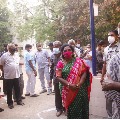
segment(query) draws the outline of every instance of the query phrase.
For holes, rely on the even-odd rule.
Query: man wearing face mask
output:
[[[15,91],[16,101],[18,105],[23,105],[20,94],[19,79],[20,75],[19,68],[19,59],[17,55],[15,53],[15,45],[13,44],[8,44],[8,52],[4,53],[1,57],[0,65],[4,68],[1,70],[4,70],[4,77],[6,81],[7,85],[7,102],[8,106],[10,109],[14,108],[12,98],[12,89],[14,88]]]
[[[77,39],[76,42],[76,49],[77,47],[80,51],[80,57],[82,57],[83,52],[83,48],[82,48],[80,43],[80,39]]]
[[[91,45],[89,43],[86,47],[86,50],[85,57],[83,58],[86,64],[90,67],[90,71],[92,72],[92,56]]]
[[[28,44],[25,45],[25,50],[26,50],[24,54],[25,67],[26,73],[28,77],[27,85],[26,88],[26,92],[25,96],[36,97],[39,95],[35,94],[35,86],[37,73],[36,68],[35,59],[33,54],[31,53],[32,45]]]
[[[58,62],[61,58],[61,54],[60,49],[61,45],[62,45],[60,41],[56,41],[54,42],[53,43],[53,47],[54,45],[53,52],[53,61],[52,65],[53,63],[54,74],[53,79],[54,83],[55,97],[55,104],[57,112],[56,111],[56,116],[59,117],[63,112],[62,100],[59,87],[59,82],[56,78],[56,72],[55,74],[56,66]]]
[[[100,80],[101,84],[103,84],[103,82],[109,82],[109,80],[106,75],[106,71],[107,71],[109,65],[109,61],[110,61],[112,57],[118,53],[120,49],[120,43],[118,37],[118,32],[119,31],[115,30],[108,33],[108,41],[110,45],[105,48],[104,51],[103,60],[104,62],[102,70],[101,82]],[[108,114],[108,118],[112,118],[113,113],[112,112],[112,100],[109,99],[109,92],[105,92],[106,102],[106,109]]]
[[[50,57],[47,51],[43,49],[42,50],[42,45],[43,44],[39,43],[37,45],[37,50],[38,50],[35,54],[35,59],[38,65],[38,70],[39,76],[41,83],[42,90],[41,90],[40,94],[47,92],[47,95],[51,94],[52,90],[51,86],[50,85],[50,76],[49,71],[50,61]],[[45,77],[47,81],[47,88],[46,90],[45,83]]]
[[[72,39],[71,38],[68,42],[69,45],[73,46],[74,50],[74,53],[76,57],[81,57],[81,55],[80,51],[75,45],[75,41]]]

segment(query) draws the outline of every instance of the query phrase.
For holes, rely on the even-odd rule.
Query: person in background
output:
[[[82,55],[84,51],[80,43],[81,43],[80,39],[77,39],[76,42],[76,49],[77,47],[80,51],[80,56],[82,59]]]
[[[103,80],[105,83],[108,79],[109,80],[106,75],[106,71],[107,71],[109,66],[109,62],[113,56],[117,54],[119,52],[120,48],[120,43],[118,37],[118,31],[115,30],[111,31],[108,33],[108,38],[109,46],[107,46],[104,50],[103,60],[104,62],[102,70],[102,74],[100,82],[101,82],[102,85]],[[112,101],[113,100],[109,99],[109,92],[105,91],[106,103],[106,109],[108,114],[108,118],[112,118]]]
[[[91,74],[92,72],[92,54],[91,45],[89,43],[86,47],[86,50],[84,54],[85,54],[85,57],[83,58],[85,62],[90,68]]]
[[[0,65],[4,68],[2,69],[4,72],[4,77],[6,81],[7,85],[7,102],[8,106],[10,109],[14,108],[12,98],[12,89],[14,88],[15,91],[16,101],[18,105],[24,105],[24,103],[22,103],[21,95],[20,94],[19,79],[20,75],[19,70],[19,59],[17,55],[15,53],[15,45],[11,43],[12,44],[8,44],[8,52],[4,53],[1,57],[1,60]]]
[[[50,67],[50,57],[47,51],[43,49],[42,50],[42,45],[43,44],[39,43],[37,45],[37,52],[35,54],[35,59],[38,65],[38,68],[39,78],[41,82],[42,92],[41,90],[40,94],[47,92],[47,96],[48,95],[52,93],[52,89],[50,85],[51,85],[50,82],[49,65]],[[49,90],[46,90],[45,83],[45,77],[47,81],[47,89]]]
[[[104,45],[105,44],[104,41],[99,41],[97,45],[96,52],[96,56],[97,64],[96,62],[97,69],[97,73],[102,73],[103,61],[103,55],[102,48]]]
[[[54,60],[53,55],[53,43],[51,41],[48,45],[50,50],[49,54],[50,58],[50,64],[51,62],[50,67],[50,84],[52,90],[52,84],[54,73],[54,69],[53,58]],[[54,92],[54,91],[55,90],[51,91]]]
[[[7,90],[6,85],[7,87],[6,83],[6,80],[4,78],[4,72],[3,74],[4,70],[2,73],[3,83],[3,91],[5,96],[7,94]],[[8,52],[7,45],[9,44],[4,44],[4,50],[5,51],[1,52],[0,57],[5,53]]]
[[[24,54],[24,60],[26,73],[28,77],[27,85],[26,88],[26,92],[25,96],[36,97],[39,95],[35,94],[35,90],[36,78],[37,74],[35,60],[34,56],[31,52],[32,46],[30,44],[26,44],[25,46],[25,50],[26,50]]]
[[[75,41],[72,39],[71,38],[68,42],[69,45],[73,46],[75,52],[74,52],[76,57],[81,57],[81,55],[80,51],[75,45]]]
[[[119,49],[119,53],[118,53],[112,58],[111,59],[108,66],[106,74],[108,78],[108,82],[103,82],[102,85],[104,91],[108,91],[107,96],[108,96],[108,100],[109,98],[112,102],[112,119],[120,119],[120,51]]]
[[[61,46],[62,45],[60,41],[57,41],[53,42],[53,47],[54,45],[53,51],[53,55],[54,53],[53,58],[53,65],[54,73],[53,80],[54,84],[55,96],[55,104],[57,112],[56,113],[57,118],[58,117],[62,114],[64,110],[62,104],[62,100],[59,87],[59,82],[56,78],[56,72],[55,74],[56,69],[56,66],[58,62],[61,58],[61,54],[60,50]]]
[[[60,89],[62,97],[63,105],[67,111],[67,118],[70,119],[88,119],[89,117],[89,106],[90,88],[88,91],[88,87],[90,87],[90,76],[91,76],[89,72],[89,67],[86,66],[83,60],[79,58],[75,58],[74,55],[74,48],[71,46],[67,44],[64,44],[61,48],[62,60],[59,61],[56,67],[56,77],[59,82],[60,80]]]
[[[18,50],[18,46],[19,45],[15,44],[16,50],[15,54],[17,54],[19,59],[20,59],[19,66],[20,76],[19,80],[20,90],[21,98],[24,99],[26,98],[23,96],[24,83],[23,76],[22,67],[24,64],[21,58],[20,57]],[[14,91],[13,90],[13,94],[14,102],[16,102],[16,99]]]

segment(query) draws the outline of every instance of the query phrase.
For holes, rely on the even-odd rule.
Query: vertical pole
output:
[[[91,33],[91,39],[92,53],[92,65],[93,75],[96,76],[96,52],[95,39],[95,34],[94,21],[94,13],[93,4],[93,0],[89,0],[90,4],[90,19]]]

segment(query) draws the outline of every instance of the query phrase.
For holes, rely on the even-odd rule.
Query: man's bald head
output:
[[[10,53],[13,54],[15,53],[16,48],[15,44],[9,43],[11,44],[8,44],[7,48]]]

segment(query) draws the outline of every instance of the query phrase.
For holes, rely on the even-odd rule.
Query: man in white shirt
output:
[[[4,77],[6,81],[7,85],[7,102],[8,106],[10,109],[14,108],[12,98],[12,89],[14,88],[15,91],[16,101],[18,105],[23,105],[20,94],[19,79],[20,75],[19,68],[19,59],[17,55],[15,53],[15,45],[13,44],[8,44],[8,52],[5,53],[1,56],[1,60],[0,65],[4,68],[2,69],[4,72]]]
[[[107,71],[109,67],[109,63],[112,58],[113,57],[119,52],[120,48],[120,43],[118,37],[118,31],[115,30],[108,33],[108,41],[110,45],[105,48],[104,50],[104,54],[103,59],[104,62],[102,70],[101,82],[100,80],[101,84],[104,82],[106,82],[107,79],[106,72]],[[105,91],[106,103],[106,109],[108,114],[108,118],[112,118],[113,113],[112,112],[112,101],[113,100],[109,99],[109,92]]]
[[[74,47],[74,49],[75,53],[74,53],[76,57],[81,57],[80,49],[78,49],[75,45],[75,41],[72,39],[71,38],[68,42],[68,44]]]

